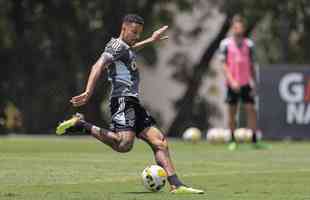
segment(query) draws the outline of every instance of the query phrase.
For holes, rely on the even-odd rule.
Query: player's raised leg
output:
[[[94,127],[91,131],[91,135],[93,136],[100,141],[106,144],[116,151],[121,153],[125,153],[130,151],[133,147],[135,137],[135,133],[131,131],[123,131],[115,133],[116,132],[108,131],[108,130],[96,127]]]
[[[167,138],[163,135],[161,131],[155,127],[149,127],[144,130],[139,136],[140,138],[148,143],[152,149],[155,157],[155,162],[156,160],[157,164],[164,168],[167,173],[168,177],[168,181],[171,186],[171,193],[176,193],[174,194],[183,193],[202,194],[205,192],[202,190],[195,189],[185,186],[179,178],[176,173],[175,168],[171,159],[169,151],[168,142]]]
[[[114,150],[118,152],[122,152],[123,153],[128,152],[132,149],[135,137],[135,133],[131,131],[121,131],[117,133],[111,131],[107,129],[101,128],[91,124],[85,121],[83,115],[79,114],[75,114],[73,117],[63,122],[57,127],[56,132],[59,136],[65,133],[70,129],[74,129],[78,131],[84,131],[90,134],[97,139],[102,142],[109,146]]]

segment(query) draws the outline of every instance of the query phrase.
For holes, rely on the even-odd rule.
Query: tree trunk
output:
[[[207,71],[211,60],[213,56],[217,50],[219,45],[221,41],[225,36],[229,29],[230,20],[230,16],[227,16],[219,32],[210,45],[205,51],[199,63],[193,67],[194,71],[192,77],[188,83],[187,87],[182,98],[176,102],[177,113],[168,131],[169,136],[175,137],[180,135],[183,131],[188,122],[192,119],[193,115],[193,111],[195,104],[195,98],[198,94],[203,78]]]

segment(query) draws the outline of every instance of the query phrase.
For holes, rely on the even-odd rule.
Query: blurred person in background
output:
[[[257,140],[257,113],[255,107],[256,83],[256,78],[254,64],[254,42],[245,36],[245,24],[244,19],[240,16],[235,16],[232,20],[231,31],[232,35],[223,40],[220,45],[220,58],[223,63],[226,80],[227,92],[225,101],[228,105],[229,119],[229,127],[231,131],[231,140],[228,147],[231,150],[237,149],[237,145],[234,133],[237,127],[237,120],[238,104],[243,103],[245,109],[247,125],[253,132],[252,141],[255,148],[263,148],[267,146]]]

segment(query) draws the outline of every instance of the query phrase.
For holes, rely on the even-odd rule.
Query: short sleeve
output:
[[[255,46],[254,42],[250,39],[247,39],[247,43],[250,51],[250,58],[252,63],[256,62],[255,61]]]
[[[226,62],[227,57],[227,53],[228,41],[229,40],[225,39],[223,40],[222,40],[220,44],[218,54],[219,52],[219,57],[220,61],[225,62]]]
[[[101,56],[105,58],[109,62],[113,62],[119,60],[125,55],[127,50],[126,50],[125,46],[123,46],[119,41],[115,39],[111,39],[111,40],[106,46],[104,51]]]

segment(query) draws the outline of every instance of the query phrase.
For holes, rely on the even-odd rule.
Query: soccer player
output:
[[[220,51],[221,59],[224,64],[224,70],[227,83],[227,90],[226,103],[228,104],[229,116],[229,127],[231,131],[232,138],[228,149],[233,150],[237,148],[237,144],[234,135],[234,131],[236,128],[236,116],[239,102],[243,103],[245,108],[247,119],[247,125],[253,132],[252,142],[256,148],[263,147],[262,143],[258,143],[257,138],[257,116],[255,106],[255,89],[256,85],[254,63],[254,42],[248,38],[244,36],[245,26],[243,19],[239,16],[235,16],[232,21],[232,36],[224,39],[220,45]]]
[[[194,193],[201,194],[205,191],[192,188],[184,185],[177,175],[168,150],[168,142],[166,136],[157,127],[155,121],[139,102],[139,69],[136,64],[136,50],[140,49],[149,44],[166,39],[168,38],[162,34],[168,29],[168,26],[164,26],[157,31],[153,32],[152,36],[140,42],[137,42],[143,30],[144,20],[140,16],[133,14],[128,14],[123,19],[121,28],[121,32],[118,38],[112,38],[107,44],[104,51],[98,60],[92,67],[85,90],[82,94],[73,97],[70,101],[75,107],[85,105],[89,100],[93,94],[96,83],[104,70],[107,70],[109,79],[112,85],[110,101],[110,109],[112,120],[110,130],[98,127],[86,121],[81,114],[77,114],[70,119],[63,122],[56,128],[56,133],[60,135],[71,129],[85,130],[97,139],[109,146],[115,151],[124,153],[129,152],[132,148],[136,137],[142,139],[152,148],[157,164],[164,168],[168,176],[168,181],[171,187],[171,193]]]

